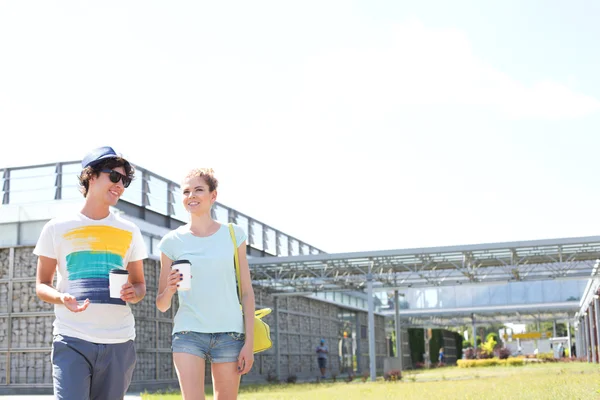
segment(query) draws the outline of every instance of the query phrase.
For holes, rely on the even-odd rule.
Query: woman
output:
[[[183,204],[190,215],[190,222],[168,233],[160,242],[161,260],[161,270],[156,305],[163,313],[170,308],[172,299],[183,277],[176,268],[170,268],[175,260],[189,260],[191,264],[191,290],[179,291],[179,307],[174,319],[172,342],[173,358],[184,400],[204,399],[205,360],[210,360],[212,367],[212,377],[215,399],[235,399],[238,392],[240,377],[250,371],[254,360],[253,351],[253,334],[255,301],[246,254],[246,233],[234,224],[234,230],[239,247],[235,250],[228,226],[211,219],[211,208],[216,200],[218,183],[213,170],[204,168],[191,170],[182,181]],[[242,298],[238,300],[234,259],[234,251],[238,251],[241,277]]]

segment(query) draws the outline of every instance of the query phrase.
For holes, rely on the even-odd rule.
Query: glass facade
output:
[[[6,247],[18,244],[18,235],[19,223],[9,223],[5,224],[0,224],[0,247]]]
[[[56,179],[55,166],[45,166],[41,167],[29,168],[10,170],[10,185],[9,199],[10,203],[31,203],[51,201],[55,199],[56,185]]]
[[[366,299],[362,297],[365,295],[357,296],[351,294],[353,293],[329,292],[319,292],[312,295],[312,297],[327,300],[342,305],[360,309],[362,310],[366,310],[368,305]],[[375,311],[378,312],[380,311],[380,307],[375,302]]]
[[[136,170],[135,176],[130,185],[127,189],[123,194],[121,198],[126,201],[133,204],[138,206],[142,206],[143,202],[143,186],[142,171]]]
[[[169,215],[168,210],[168,182],[162,179],[152,175],[148,175],[147,186],[147,195],[149,203],[147,207],[152,210],[164,215]]]
[[[264,251],[270,255],[277,255],[276,242],[276,231],[270,228],[266,227],[264,228],[266,240],[266,246],[264,250]]]
[[[84,198],[79,189],[79,175],[81,171],[81,167],[80,164],[64,164],[60,167],[62,168],[61,185],[61,198],[66,200],[79,199]]]
[[[501,284],[475,285],[465,285],[431,288],[417,288],[403,289],[405,306],[401,308],[417,309],[467,308],[476,307],[518,305],[523,304],[552,303],[572,301],[579,301],[587,283],[587,279],[576,279],[572,280],[556,280],[521,282],[514,282]]]

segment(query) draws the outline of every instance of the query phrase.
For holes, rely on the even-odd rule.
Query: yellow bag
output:
[[[271,348],[272,346],[272,340],[270,336],[270,326],[261,319],[269,314],[273,311],[269,307],[255,311],[254,328],[254,340],[253,349],[254,353],[262,352]],[[232,224],[229,224],[230,233],[234,246],[234,256],[236,272],[238,292],[238,296],[241,302],[242,297],[238,251],[237,241],[235,235]]]

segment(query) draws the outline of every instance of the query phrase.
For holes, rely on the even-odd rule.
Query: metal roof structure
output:
[[[562,279],[589,278],[596,260],[600,258],[600,236],[554,239],[455,246],[345,253],[305,255],[289,257],[265,257],[249,259],[254,284],[259,285],[275,293],[308,293],[334,291],[363,291],[368,280],[373,280],[373,290],[391,290],[400,288],[454,286],[464,284],[489,284]]]
[[[409,310],[400,310],[400,317],[402,321],[402,326],[419,328],[423,327],[444,328],[468,325],[472,324],[473,318],[479,325],[502,324],[508,323],[521,324],[532,324],[545,321],[565,322],[571,319],[579,307],[579,302],[562,302],[558,303],[546,303],[506,306],[494,306],[454,309],[425,310],[421,309]],[[394,316],[394,310],[382,313],[385,315]]]

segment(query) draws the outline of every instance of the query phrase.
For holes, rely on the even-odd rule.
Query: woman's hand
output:
[[[180,273],[178,269],[172,269],[168,277],[166,290],[173,294],[177,292],[177,289],[181,280],[183,280],[183,274]]]
[[[245,344],[239,354],[238,359],[238,373],[241,375],[248,373],[251,369],[253,365],[254,361],[254,357],[253,348],[249,344]]]

